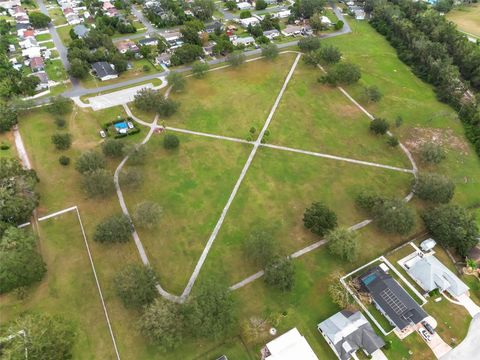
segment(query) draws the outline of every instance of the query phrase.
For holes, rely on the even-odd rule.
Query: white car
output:
[[[127,122],[127,125],[129,129],[133,129],[134,127],[132,122]]]
[[[106,135],[105,131],[102,130],[98,133],[100,133],[101,138],[106,138],[107,135]]]
[[[430,335],[425,328],[421,328],[419,331],[422,336],[427,342],[431,341],[431,337]]]

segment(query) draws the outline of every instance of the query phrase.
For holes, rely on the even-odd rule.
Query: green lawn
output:
[[[72,323],[75,328],[76,336],[73,359],[91,359],[95,358],[110,359],[115,359],[114,350],[91,267],[78,220],[75,212],[70,212],[57,218],[50,219],[39,224],[40,246],[43,259],[47,266],[47,275],[39,284],[30,288],[25,299],[20,301],[14,294],[0,296],[1,323],[5,324],[25,312],[34,311],[60,315]]]
[[[461,6],[455,8],[451,11],[446,14],[447,19],[457,24],[459,30],[463,31],[476,36],[480,38],[480,4],[476,3],[478,4],[473,4]]]
[[[263,125],[272,107],[294,59],[294,54],[281,55],[274,63],[264,60],[254,61],[243,65],[237,68],[230,68],[211,72],[203,79],[188,78],[186,90],[170,96],[181,103],[179,111],[167,120],[167,125],[177,127],[223,135],[244,138],[248,136],[250,127],[255,127],[259,130]]]
[[[46,34],[42,34],[38,35],[35,37],[37,41],[42,41],[51,40],[52,38],[50,34],[48,33],[44,33]]]
[[[71,42],[70,31],[73,27],[72,25],[66,25],[68,26],[64,26],[57,28],[56,29],[56,30],[61,40],[65,46],[69,46],[67,45]]]
[[[369,129],[370,119],[362,112],[344,95],[337,88],[319,84],[316,79],[322,74],[320,70],[301,61],[298,66],[290,82],[274,117],[270,129],[271,135],[268,142],[300,149],[309,150],[402,167],[411,168],[408,158],[398,147],[393,148],[386,144],[386,137],[372,135]]]
[[[61,9],[62,8],[56,7],[58,8],[49,9],[48,13],[51,18],[54,25],[62,25],[67,23],[67,21]]]
[[[57,81],[63,81],[68,79],[68,76],[63,66],[62,62],[59,58],[58,60],[50,60],[46,62],[46,65],[45,70],[47,73],[50,80]]]
[[[7,149],[0,149],[0,158],[3,157],[11,157],[15,155],[16,153],[15,145],[13,136],[11,132],[0,132],[0,146],[3,145],[9,146],[9,148]]]
[[[55,45],[53,41],[49,41],[44,43],[43,43],[40,45],[47,47],[49,49],[51,49],[55,47]]]

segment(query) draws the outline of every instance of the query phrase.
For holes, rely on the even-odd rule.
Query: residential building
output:
[[[30,59],[30,67],[33,73],[34,72],[42,71],[46,68],[45,67],[44,61],[42,57],[34,57]]]
[[[0,7],[1,7],[8,10],[21,5],[21,1],[19,0],[1,0],[0,3]]]
[[[49,79],[47,74],[43,71],[41,72],[37,72],[31,75],[32,76],[34,76],[40,79],[40,82],[35,89],[36,91],[45,90],[49,88]]]
[[[219,29],[223,31],[224,27],[222,23],[217,21],[214,22],[209,24],[206,24],[205,26],[205,30],[207,33],[211,33],[215,32],[216,29]]]
[[[273,17],[276,18],[282,19],[287,18],[290,16],[291,12],[290,10],[285,10],[275,13],[272,14]]]
[[[239,19],[238,21],[243,27],[247,28],[249,25],[254,26],[260,23],[260,21],[258,18],[254,17],[248,17],[250,18]]]
[[[267,37],[268,39],[273,40],[275,38],[280,36],[281,34],[278,30],[274,29],[272,30],[268,30],[263,32],[263,35]]]
[[[33,29],[33,28],[29,22],[28,24],[22,23],[16,23],[15,28],[16,26],[17,35],[18,37],[22,37],[25,30],[29,30]]]
[[[304,337],[299,332],[295,327],[287,332],[266,344],[266,345],[262,350],[262,359],[269,360],[290,360],[294,359],[303,360],[318,360],[318,358]]]
[[[38,45],[38,44],[37,40],[33,37],[29,37],[24,40],[19,42],[20,47],[23,49],[27,49],[33,47],[37,47]]]
[[[127,51],[131,51],[135,53],[139,53],[139,49],[135,42],[134,42],[131,40],[122,40],[124,41],[117,42],[115,45],[115,46],[121,54],[125,54]]]
[[[282,34],[286,36],[296,36],[301,35],[304,29],[304,27],[299,25],[294,25],[288,24],[284,30],[282,30]]]
[[[34,46],[36,47],[32,47],[25,49],[22,50],[22,55],[24,58],[31,59],[35,57],[40,57],[42,56],[41,52],[41,48],[38,46]]]
[[[108,1],[107,1],[105,2],[104,2],[102,7],[104,11],[107,11],[108,9],[115,8],[115,6]]]
[[[253,6],[248,2],[240,2],[238,3],[237,4],[237,8],[241,11],[245,10],[249,10],[253,8]]]
[[[89,30],[85,25],[81,24],[80,24],[73,27],[73,31],[79,38],[83,38],[87,36],[89,31]]]
[[[165,52],[157,56],[155,60],[156,64],[161,65],[169,66],[171,65],[171,61],[170,61],[172,54],[170,53]]]
[[[243,37],[239,37],[235,36],[231,38],[233,45],[237,46],[241,45],[246,46],[254,45],[255,43],[255,39],[251,36]]]
[[[427,293],[433,290],[437,289],[441,292],[447,291],[452,297],[457,298],[468,293],[469,287],[464,283],[449,269],[432,254],[427,254],[420,253],[403,264],[407,272],[417,283]]]
[[[389,321],[391,325],[395,327],[397,331],[403,332],[407,332],[413,329],[413,327],[425,319],[428,315],[412,297],[399,285],[397,281],[384,271],[381,267],[377,266],[360,276],[360,282],[363,288],[370,296],[375,306]]]
[[[21,36],[19,37],[24,39],[31,38],[35,38],[35,31],[30,29],[26,30],[24,30]]]
[[[119,12],[118,11],[116,8],[109,8],[106,13],[107,16],[110,17],[115,17],[119,16]]]
[[[97,62],[92,64],[92,68],[97,78],[98,78],[102,81],[105,81],[119,77],[118,76],[118,74],[111,64],[107,63],[109,62],[101,61],[103,62]]]
[[[157,46],[159,41],[158,40],[157,38],[147,37],[146,38],[139,40],[138,43],[139,46]]]
[[[320,20],[321,24],[328,27],[332,26],[332,23],[330,19],[326,16],[321,16]]]
[[[360,311],[352,312],[346,310],[342,310],[319,324],[318,329],[327,342],[339,359],[344,360],[349,360],[360,348],[368,357],[381,349],[386,343],[377,335],[371,325]]]

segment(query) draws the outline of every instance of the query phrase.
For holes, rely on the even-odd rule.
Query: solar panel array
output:
[[[397,315],[401,315],[407,308],[405,304],[388,288],[385,288],[380,294],[380,295],[393,310]]]

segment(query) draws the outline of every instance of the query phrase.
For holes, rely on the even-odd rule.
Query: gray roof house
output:
[[[383,339],[377,335],[371,325],[360,311],[352,312],[346,310],[342,310],[319,324],[317,328],[340,360],[348,360],[358,349],[362,349],[367,356],[371,355],[385,345]]]
[[[107,62],[103,61],[101,62],[97,62],[92,64],[92,68],[96,76],[102,81],[113,79],[118,77],[118,73],[115,70],[112,65]]]
[[[400,331],[405,330],[411,326],[419,323],[427,317],[428,315],[412,297],[388,274],[378,266],[376,266],[360,276],[360,281],[362,286],[370,295],[377,309],[388,319],[392,326],[396,327]]]
[[[454,297],[458,297],[468,292],[468,286],[464,283],[451,271],[433,255],[418,255],[404,264],[409,275],[427,292],[437,289],[441,292],[446,291]]]
[[[73,27],[73,31],[79,38],[83,38],[88,34],[89,30],[85,25],[81,24],[80,24]]]

